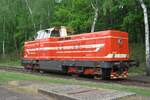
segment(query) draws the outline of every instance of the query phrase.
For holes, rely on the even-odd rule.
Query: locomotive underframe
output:
[[[25,68],[26,69],[38,70],[45,71],[54,71],[67,73],[72,74],[83,74],[88,75],[101,76],[103,80],[104,79],[109,79],[122,78],[126,78],[128,74],[128,67],[130,67],[134,65],[138,65],[138,63],[133,60],[121,61],[86,61],[68,60],[33,60],[24,59],[22,60],[22,64]]]

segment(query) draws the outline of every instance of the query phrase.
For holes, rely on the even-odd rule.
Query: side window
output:
[[[44,32],[44,34],[43,38],[48,38],[48,33],[46,32]]]
[[[48,33],[44,30],[40,30],[42,31],[37,32],[37,37],[34,39],[41,39],[48,38],[49,37],[49,33]]]
[[[40,31],[36,33],[38,34],[37,35],[36,39],[41,39],[42,35],[42,32],[44,31]]]
[[[59,30],[53,30],[51,33],[51,37],[60,37],[60,35]]]

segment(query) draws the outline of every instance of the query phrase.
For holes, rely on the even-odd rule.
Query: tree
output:
[[[91,28],[91,32],[94,32],[95,31],[95,27],[98,17],[98,12],[99,10],[97,6],[97,0],[96,0],[96,4],[95,5],[92,3],[91,2],[92,7],[94,10],[95,14]]]
[[[148,18],[148,14],[146,5],[143,0],[139,0],[140,3],[143,10],[144,17],[145,31],[145,46],[146,50],[145,48],[146,52],[145,50],[146,56],[146,65],[147,69],[146,72],[147,70],[147,75],[150,76],[150,46],[149,41],[150,43],[149,38],[149,27]]]
[[[27,6],[30,14],[31,18],[34,28],[34,29],[36,33],[36,26],[35,25],[33,16],[31,8],[29,5],[28,0],[25,0]]]
[[[10,55],[9,53],[16,55],[17,50],[17,48],[19,53],[22,48],[23,48],[24,41],[31,40],[33,36],[35,33],[35,29],[38,30],[56,26],[60,26],[63,25],[68,27],[75,32],[74,33],[74,34],[93,31],[98,31],[110,29],[115,29],[125,31],[129,33],[129,39],[130,44],[135,43],[139,43],[143,45],[145,41],[144,39],[145,35],[143,34],[144,30],[143,15],[142,11],[141,6],[139,3],[139,0],[0,0],[0,25],[1,23],[0,30],[0,39],[1,37],[0,44],[0,48],[1,46],[0,53],[2,56],[4,52],[6,55]],[[150,0],[144,0],[148,10],[150,8]],[[144,56],[142,56],[141,58],[140,56],[140,61],[145,62],[142,60]],[[150,10],[147,11],[148,14],[150,14]]]
[[[3,54],[2,52],[2,57],[5,58],[5,39],[4,37],[2,43],[3,47],[2,45],[2,50]],[[4,16],[3,28],[3,34],[6,34],[5,33],[5,18]],[[5,36],[6,35],[4,35],[4,36]]]
[[[93,14],[92,15],[93,9],[91,9],[91,4],[90,0],[63,0],[60,4],[56,4],[56,6],[54,10],[55,11],[53,17],[52,15],[52,19],[51,26],[63,26],[61,25],[69,27],[70,29],[75,31],[76,33],[89,32],[90,32],[91,28],[91,23],[93,22],[92,18],[91,18]]]

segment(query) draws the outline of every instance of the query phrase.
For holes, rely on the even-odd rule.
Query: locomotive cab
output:
[[[44,39],[52,37],[66,37],[67,35],[67,31],[65,27],[63,26],[60,27],[62,28],[56,28],[56,27],[43,30],[38,31],[35,37],[35,40]]]

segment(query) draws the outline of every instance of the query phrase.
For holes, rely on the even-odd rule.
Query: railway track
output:
[[[146,81],[141,79],[141,80],[130,77],[126,79],[110,80],[106,80],[96,79],[89,77],[91,78],[87,77],[79,77],[75,75],[76,76],[65,75],[67,74],[49,73],[45,73],[33,72],[24,70],[24,68],[13,67],[5,66],[0,66],[0,70],[2,70],[12,72],[18,72],[23,73],[36,75],[43,76],[52,76],[58,78],[73,79],[84,81],[95,82],[111,83],[113,83],[125,85],[135,86],[146,87],[150,87],[150,77],[149,80]]]

